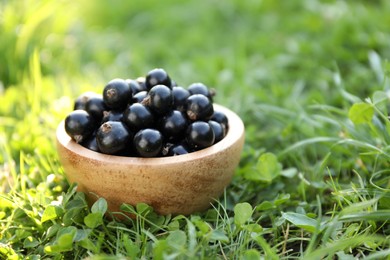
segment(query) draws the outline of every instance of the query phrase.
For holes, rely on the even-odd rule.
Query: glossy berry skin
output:
[[[141,84],[137,81],[133,79],[127,79],[125,80],[129,86],[131,90],[131,92],[133,96],[137,93],[143,91],[147,90],[146,89],[145,85],[143,84]]]
[[[103,94],[103,99],[105,103],[110,109],[119,110],[123,110],[127,105],[131,99],[132,95],[131,89],[129,85],[125,80],[121,79],[113,79],[104,87]]]
[[[152,111],[158,114],[164,114],[171,110],[173,106],[173,98],[171,89],[164,85],[156,85],[150,89],[147,96],[141,103],[145,105],[146,105],[152,109]]]
[[[109,154],[116,154],[120,152],[130,145],[132,134],[133,133],[129,132],[122,122],[114,121],[108,121],[100,126],[96,134],[96,139],[99,149],[102,153]]]
[[[198,83],[193,83],[187,87],[188,90],[191,95],[198,94],[202,94],[209,98],[211,101],[212,97],[212,93],[206,85],[202,83],[196,82]]]
[[[186,140],[190,147],[196,150],[199,150],[210,146],[214,144],[215,136],[212,128],[207,122],[201,121],[196,121],[189,125],[186,135]]]
[[[159,155],[161,153],[163,145],[163,137],[161,133],[157,130],[149,128],[145,129],[143,129],[137,132],[134,137],[133,142],[137,151],[138,154],[143,157],[155,157]]]
[[[165,70],[160,68],[156,68],[148,72],[145,78],[145,84],[146,88],[148,91],[153,87],[157,85],[164,85],[170,88],[172,88],[172,84],[171,80],[169,76]]]
[[[223,112],[219,111],[214,111],[213,116],[212,114],[211,120],[215,121],[219,123],[225,128],[225,132],[227,132],[228,128],[228,119],[226,115]]]
[[[86,104],[88,100],[92,97],[100,97],[102,96],[94,92],[86,92],[84,93],[83,93],[75,99],[73,110],[86,110]]]
[[[110,121],[122,121],[123,115],[123,113],[119,111],[116,111],[113,110],[109,111],[104,111],[103,113],[103,117],[101,123],[104,123]]]
[[[173,156],[185,154],[189,153],[192,151],[185,142],[178,143],[174,143],[168,142],[169,143],[165,143],[161,152],[163,156]]]
[[[214,143],[216,143],[223,139],[225,137],[226,133],[225,128],[219,123],[215,121],[211,120],[209,120],[208,123],[211,127],[213,130],[215,137]]]
[[[124,111],[122,120],[131,130],[136,131],[140,130],[142,128],[149,128],[153,126],[155,121],[154,116],[148,107],[145,106],[139,103],[135,103],[131,105]]]
[[[85,110],[92,116],[93,116],[96,121],[99,122],[102,120],[104,111],[108,110],[107,109],[107,107],[104,102],[101,96],[94,96],[89,98],[86,104]]]
[[[132,103],[140,103],[144,100],[143,99],[147,97],[148,93],[147,91],[141,91],[139,92],[134,95],[133,96],[131,100]]]
[[[99,148],[97,144],[96,138],[96,134],[92,134],[88,139],[84,140],[81,144],[82,146],[88,149],[96,152],[100,152]]]
[[[190,95],[190,92],[186,89],[180,86],[177,86],[172,88],[173,102],[173,107],[177,110],[184,112],[186,109],[186,103],[187,99]]]
[[[187,109],[186,110],[187,115],[191,121],[203,120],[206,121],[210,119],[213,115],[214,111],[213,105],[210,99],[208,99],[205,95],[201,94],[194,94],[189,97],[186,102]]]
[[[68,114],[68,115],[65,119],[65,130],[70,137],[77,143],[80,143],[87,139],[91,136],[94,131],[95,127],[95,122],[92,116],[84,110],[75,110]]]
[[[181,112],[177,110],[173,110],[163,117],[161,119],[159,122],[159,128],[163,135],[170,140],[179,139],[181,138],[187,127],[189,122],[185,115]]]
[[[190,149],[183,144],[176,144],[169,148],[168,156],[175,156],[179,155],[188,154],[190,151]]]

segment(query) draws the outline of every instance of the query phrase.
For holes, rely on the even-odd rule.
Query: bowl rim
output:
[[[134,165],[161,165],[174,164],[196,160],[199,160],[206,157],[214,155],[222,151],[227,149],[244,137],[245,131],[244,125],[240,117],[236,113],[221,105],[213,103],[215,111],[221,111],[227,116],[229,124],[229,128],[225,137],[217,143],[211,146],[198,151],[186,154],[174,156],[164,157],[142,158],[144,157],[134,157],[111,155],[96,152],[84,147],[72,140],[70,136],[66,133],[64,125],[64,120],[61,121],[58,126],[56,131],[57,145],[60,145],[66,149],[79,156],[91,160],[91,159],[105,163],[127,165],[129,164]]]

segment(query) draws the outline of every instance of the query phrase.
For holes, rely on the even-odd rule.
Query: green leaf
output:
[[[100,212],[103,216],[106,213],[107,209],[107,202],[104,198],[100,198],[92,205],[91,210],[91,212],[94,213]]]
[[[186,244],[187,240],[187,237],[185,232],[181,230],[177,230],[170,232],[166,240],[168,244],[169,245],[175,248],[182,247]]]
[[[256,210],[260,211],[264,211],[274,208],[274,204],[268,201],[264,201],[256,207]]]
[[[353,123],[356,124],[366,123],[371,122],[372,119],[374,114],[374,109],[371,104],[360,102],[361,103],[357,103],[353,104],[349,111],[348,116]]]
[[[77,230],[78,229],[72,226],[71,227],[67,227],[62,229],[58,231],[56,240],[54,241],[53,245],[49,245],[44,247],[44,251],[49,254],[62,253],[60,252],[71,251],[73,248],[73,243],[76,236]]]
[[[259,158],[256,166],[257,172],[255,176],[252,176],[253,180],[263,181],[268,183],[272,182],[273,179],[277,177],[281,174],[282,168],[281,164],[278,162],[277,158],[274,154],[270,153],[263,153]]]
[[[76,235],[74,239],[75,242],[77,242],[87,239],[90,234],[93,231],[90,229],[77,229]]]
[[[84,219],[84,222],[87,227],[91,228],[95,228],[103,223],[103,216],[101,212],[94,212],[96,213],[91,213],[87,215]]]
[[[85,209],[83,208],[72,208],[70,209],[65,211],[65,213],[62,218],[64,225],[70,225],[74,223],[74,222],[78,223],[83,221],[83,218],[85,214],[84,212],[81,212]]]
[[[384,111],[389,112],[385,110],[388,108],[387,107],[387,103],[389,102],[389,97],[387,93],[383,91],[375,91],[373,95],[373,102],[376,107],[382,111]]]
[[[243,225],[248,221],[249,221],[251,217],[253,212],[253,208],[252,207],[249,203],[245,202],[243,203],[239,203],[235,205],[234,210],[234,222],[237,226],[241,227]]]
[[[150,212],[154,211],[153,210],[148,204],[144,203],[138,203],[136,206],[136,210],[140,215],[145,216]]]
[[[25,248],[33,248],[39,245],[40,243],[37,239],[31,236],[27,237],[24,241],[23,244]]]
[[[46,234],[46,239],[50,238],[56,235],[59,230],[61,229],[61,225],[60,224],[56,224],[51,226],[47,229]]]
[[[161,260],[165,259],[165,254],[168,250],[169,246],[168,247],[168,242],[165,240],[157,240],[155,244],[154,243],[153,254],[153,258],[151,258],[157,260]]]
[[[141,251],[139,247],[130,239],[128,234],[124,234],[123,237],[123,244],[126,250],[127,255],[129,258],[130,259],[136,259],[140,251]]]
[[[99,251],[97,247],[91,240],[87,238],[87,239],[82,240],[77,244],[84,248],[94,253],[98,253]]]
[[[63,214],[63,211],[61,207],[52,205],[48,205],[50,206],[47,206],[42,215],[41,220],[42,223],[47,221],[55,219]]]
[[[248,230],[246,231],[252,232],[259,233],[263,231],[263,230],[262,226],[256,223],[252,223],[254,224],[250,224],[243,226],[243,229]]]
[[[242,260],[256,260],[261,259],[261,256],[259,252],[255,249],[249,249],[244,252]]]
[[[305,215],[297,213],[291,212],[287,212],[289,213],[282,213],[282,217],[296,226],[304,229],[310,232],[315,232],[315,231],[317,227],[317,220],[310,218]]]
[[[229,241],[229,240],[228,236],[227,236],[225,231],[221,230],[212,230],[210,237],[210,240],[213,241],[218,241],[228,243]]]
[[[136,211],[133,206],[129,204],[123,203],[122,205],[121,203],[120,209],[121,211],[134,214],[136,213]]]
[[[281,194],[283,195],[279,195],[277,199],[274,200],[274,205],[277,206],[278,206],[286,202],[290,201],[290,194]]]
[[[200,234],[203,235],[207,234],[210,231],[211,227],[203,220],[200,217],[196,216],[197,218],[194,217],[190,219],[198,229]]]

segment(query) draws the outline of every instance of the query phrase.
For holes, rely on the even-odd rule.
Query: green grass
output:
[[[80,3],[61,1],[5,1],[0,2],[0,259],[191,259],[390,259],[390,123],[387,117],[390,107],[390,65],[387,59],[390,55],[390,1],[285,1],[281,4],[276,1],[136,1],[84,1]],[[106,82],[115,77],[138,77],[154,67],[164,67],[179,84],[186,86],[195,81],[201,81],[217,90],[216,102],[229,107],[240,115],[246,125],[246,141],[240,164],[232,181],[221,198],[206,211],[188,216],[159,216],[147,205],[123,205],[123,210],[137,215],[136,219],[127,219],[124,223],[104,216],[108,207],[102,198],[89,209],[84,196],[67,182],[55,148],[55,130],[58,124],[72,108],[73,99],[87,90],[100,91]]]

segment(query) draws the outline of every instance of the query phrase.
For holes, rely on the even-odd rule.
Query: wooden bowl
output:
[[[102,197],[107,200],[109,211],[117,212],[123,202],[133,205],[143,202],[153,207],[156,212],[163,215],[170,214],[175,215],[179,214],[188,215],[192,213],[203,211],[209,207],[214,199],[218,199],[224,191],[225,187],[229,184],[239,162],[245,138],[243,121],[233,112],[222,106],[215,104],[214,108],[225,113],[229,121],[229,129],[227,135],[219,142],[208,148],[188,154],[169,157],[149,158],[127,157],[109,155],[98,153],[83,147],[72,140],[65,131],[63,120],[57,128],[57,150],[67,178],[70,183],[77,183],[79,191],[85,192],[90,204]]]

